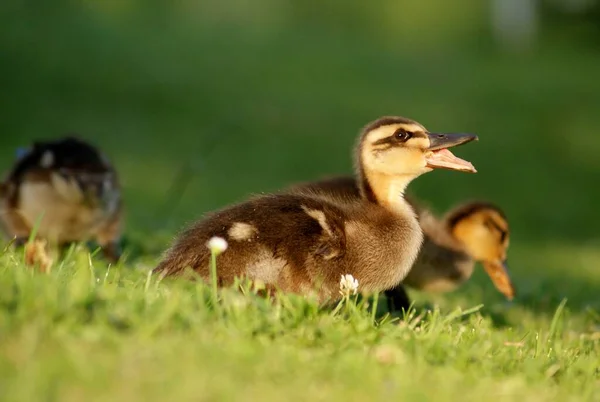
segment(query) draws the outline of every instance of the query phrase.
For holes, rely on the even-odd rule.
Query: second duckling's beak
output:
[[[486,262],[481,263],[495,286],[508,300],[512,300],[515,295],[515,290],[510,278],[507,267],[505,262]]]
[[[474,140],[478,140],[477,136],[473,134],[459,133],[448,134],[434,133],[428,133],[430,144],[426,154],[427,166],[431,168],[441,168],[466,172],[476,173],[476,170],[471,163],[455,156],[448,148],[464,144]]]

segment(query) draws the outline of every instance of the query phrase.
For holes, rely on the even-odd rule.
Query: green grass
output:
[[[0,4],[0,76],[3,80],[0,95],[0,166],[3,171],[13,161],[16,147],[73,130],[98,144],[113,160],[121,176],[126,206],[125,263],[108,271],[103,261],[79,251],[58,262],[48,276],[22,266],[22,255],[9,250],[0,255],[0,400],[7,400],[239,400],[372,400],[598,400],[600,396],[600,247],[595,222],[599,221],[600,121],[600,56],[595,42],[543,20],[541,38],[529,52],[513,53],[500,49],[490,36],[487,9],[479,0],[409,2],[382,0],[376,8],[351,0],[326,5],[315,1],[238,0],[166,3],[148,0],[106,1],[56,1],[48,5],[12,0]],[[366,306],[334,313],[297,297],[284,297],[273,305],[253,296],[225,290],[220,311],[210,307],[210,287],[181,281],[158,282],[147,274],[181,226],[208,211],[257,193],[277,189],[295,181],[351,171],[350,150],[360,126],[383,114],[398,114],[417,119],[433,130],[475,131],[481,139],[458,152],[477,166],[477,176],[435,171],[415,181],[409,188],[439,212],[466,198],[486,198],[502,206],[511,224],[510,269],[518,292],[514,303],[505,302],[479,268],[470,282],[454,293],[440,295],[411,294],[417,301],[416,315],[405,322],[385,320],[382,299],[375,322]],[[459,313],[482,305],[479,310],[463,315]]]
[[[22,256],[9,251],[0,256],[0,398],[5,401],[32,400],[182,400],[280,400],[283,396],[290,400],[364,400],[399,399],[422,400],[480,400],[487,397],[497,400],[596,400],[600,395],[600,316],[597,310],[570,307],[569,303],[554,304],[538,315],[521,306],[494,305],[472,306],[464,310],[447,302],[442,306],[413,312],[405,320],[391,319],[380,304],[375,320],[365,299],[356,304],[354,298],[335,311],[299,297],[281,295],[272,303],[246,290],[245,294],[231,288],[219,292],[220,302],[215,309],[210,286],[183,280],[161,281],[149,275],[147,265],[133,269],[107,268],[101,261],[89,260],[86,250],[75,250],[47,274],[37,273],[21,264]],[[510,322],[494,322],[500,315]]]

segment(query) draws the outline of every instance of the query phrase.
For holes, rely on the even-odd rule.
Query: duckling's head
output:
[[[355,160],[363,194],[367,199],[393,203],[397,200],[398,193],[402,193],[410,181],[422,174],[438,168],[469,172],[477,172],[472,164],[453,155],[448,148],[466,143],[478,138],[473,134],[453,134],[431,133],[419,123],[403,117],[383,117],[365,126],[359,140]]]
[[[509,299],[513,299],[515,292],[506,266],[507,252],[509,245],[509,226],[505,214],[496,206],[490,203],[478,202],[472,202],[463,205],[450,212],[446,219],[450,232],[464,247],[466,252],[475,260],[481,262],[497,289]]]
[[[44,172],[49,176],[53,185],[64,192],[82,197],[87,201],[94,203],[101,201],[104,196],[110,193],[112,199],[112,193],[116,184],[116,173],[105,155],[92,145],[74,136],[71,135],[48,141],[36,141],[31,148],[22,155],[14,169],[12,176],[20,180],[29,171]]]
[[[359,149],[358,162],[365,170],[393,176],[411,176],[415,177],[437,168],[441,168],[469,172],[477,172],[472,164],[453,155],[448,148],[466,143],[478,138],[473,134],[453,134],[431,133],[419,123],[403,117],[383,117],[365,126],[359,141]]]
[[[104,174],[112,170],[110,163],[106,157],[93,145],[73,135],[68,136],[49,141],[38,141],[34,143],[32,154],[36,156],[37,161],[41,167],[49,169],[58,170],[68,173],[75,174],[83,172]]]

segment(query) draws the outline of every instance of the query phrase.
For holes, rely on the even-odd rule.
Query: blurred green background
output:
[[[393,114],[414,118],[433,131],[468,131],[478,133],[480,141],[461,148],[457,153],[473,162],[480,172],[476,175],[439,171],[421,177],[409,189],[440,212],[467,198],[484,198],[499,204],[508,214],[512,231],[510,262],[518,286],[533,293],[541,286],[561,288],[565,277],[577,284],[571,294],[583,304],[596,300],[592,295],[600,284],[598,244],[600,148],[600,6],[598,1],[466,0],[299,1],[269,0],[206,0],[202,1],[92,0],[42,2],[5,0],[0,7],[0,167],[9,168],[18,146],[26,146],[32,139],[56,137],[72,131],[96,143],[110,155],[121,174],[127,206],[127,238],[147,244],[149,253],[160,253],[177,229],[206,212],[256,193],[275,190],[297,181],[351,172],[351,148],[361,126],[382,115]]]

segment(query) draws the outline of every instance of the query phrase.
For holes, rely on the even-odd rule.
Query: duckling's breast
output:
[[[355,269],[355,273],[349,272],[359,280],[359,290],[369,292],[377,292],[389,289],[397,285],[406,277],[418,255],[423,239],[423,234],[417,221],[409,215],[401,219],[397,217],[385,219],[376,225],[362,221],[352,221],[347,224],[348,252],[348,258],[353,260],[351,264]]]
[[[74,182],[54,177],[52,181],[46,182],[41,181],[35,182],[23,182],[19,189],[19,196],[18,211],[30,228],[34,227],[41,217],[38,229],[39,235],[52,241],[60,242],[81,241],[93,236],[98,227],[110,213],[114,213],[116,202],[111,199],[107,206],[103,201],[89,203],[78,184]]]

